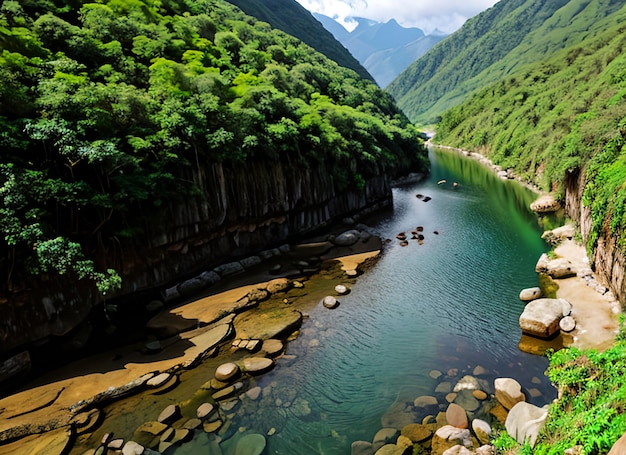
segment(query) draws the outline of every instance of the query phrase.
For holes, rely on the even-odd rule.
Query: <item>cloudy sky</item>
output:
[[[304,7],[310,11],[320,13],[333,18],[337,20],[349,29],[356,25],[349,22],[349,17],[362,17],[382,22],[395,18],[397,22],[406,27],[419,27],[427,33],[431,32],[435,29],[450,33],[458,29],[467,19],[492,6],[498,0],[296,0]]]

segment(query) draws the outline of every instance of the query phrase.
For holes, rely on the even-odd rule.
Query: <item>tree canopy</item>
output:
[[[116,238],[138,236],[141,232],[140,211],[197,193],[196,185],[182,178],[184,169],[196,169],[205,162],[234,162],[288,158],[305,166],[313,162],[327,162],[345,187],[359,187],[366,178],[383,172],[391,175],[426,165],[421,135],[414,129],[389,96],[351,70],[343,68],[296,39],[246,15],[224,1],[205,0],[104,0],[91,2],[78,0],[5,0],[0,7],[0,221],[2,232],[0,269],[6,274],[5,289],[11,289],[15,276],[25,273],[71,273],[92,280],[103,293],[119,287],[120,276],[108,266],[104,245]]]

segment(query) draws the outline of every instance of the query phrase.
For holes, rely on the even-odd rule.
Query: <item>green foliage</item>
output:
[[[614,16],[623,8],[623,3],[615,0],[555,0],[547,2],[540,0],[511,0],[496,3],[493,7],[467,21],[461,29],[436,45],[425,55],[412,64],[389,85],[387,89],[412,121],[427,123],[436,122],[436,118],[445,111],[457,105],[485,87],[505,78],[528,65],[543,60],[549,62],[551,56],[569,47],[568,62],[575,62],[579,57],[592,52],[583,41],[592,38],[610,26],[617,24],[622,20]],[[513,101],[524,104],[526,98],[521,91]],[[576,80],[576,75],[572,72],[571,81]]]
[[[552,382],[559,390],[559,399],[550,405],[548,419],[534,447],[521,446],[504,431],[497,435],[493,444],[504,453],[525,453],[539,455],[557,455],[574,446],[580,446],[585,454],[607,453],[613,445],[626,431],[626,385],[623,381],[623,376],[626,372],[626,349],[624,320],[622,316],[617,343],[604,352],[567,348],[548,353],[550,363],[547,374]]]
[[[122,238],[141,241],[145,212],[200,193],[197,183],[188,178],[207,163],[284,159],[299,163],[322,163],[334,172],[336,187],[362,189],[367,178],[383,173],[392,175],[427,165],[423,139],[388,97],[375,84],[336,64],[296,39],[247,16],[223,1],[196,0],[111,0],[93,3],[79,1],[58,3],[4,1],[0,7],[0,188],[2,241],[0,247],[0,269],[6,276],[6,287],[28,272],[64,274],[91,281],[103,294],[119,287],[119,276],[110,268],[108,250]]]
[[[552,454],[561,453],[568,448],[579,444],[587,454],[608,452],[612,446],[626,431],[626,416],[624,412],[626,405],[626,386],[621,379],[626,371],[626,345],[622,339],[608,350],[601,352],[590,350],[582,351],[574,348],[564,349],[550,355],[550,366],[547,373],[551,380],[559,389],[561,397],[550,409],[548,421],[539,441],[537,451],[542,447],[547,447],[545,453]]]

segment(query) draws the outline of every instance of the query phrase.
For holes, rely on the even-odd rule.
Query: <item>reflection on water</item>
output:
[[[540,406],[552,400],[556,393],[544,375],[547,359],[520,351],[518,347],[522,335],[517,322],[524,305],[519,300],[519,290],[539,284],[534,269],[537,259],[547,247],[540,238],[541,230],[536,216],[527,208],[536,196],[516,183],[501,180],[481,164],[449,151],[431,151],[431,176],[427,181],[394,190],[394,211],[369,222],[383,237],[391,239],[383,256],[372,270],[360,278],[350,294],[341,298],[341,306],[331,311],[318,305],[304,322],[300,336],[288,345],[286,358],[279,360],[276,368],[246,387],[261,387],[261,395],[254,400],[244,396],[228,414],[233,423],[223,436],[236,435],[220,450],[235,454],[238,437],[249,432],[268,435],[268,454],[346,454],[355,440],[370,441],[383,424],[381,420],[389,409],[404,401],[411,402],[418,396],[433,393],[436,382],[429,374],[432,370],[470,372],[479,365],[488,371],[485,377],[491,384],[496,377],[515,377],[526,390],[533,388],[528,400]],[[175,453],[213,453],[215,441],[200,433],[193,442],[184,445]],[[397,233],[413,231],[419,226],[423,227],[423,243],[412,239],[404,248],[396,238]]]

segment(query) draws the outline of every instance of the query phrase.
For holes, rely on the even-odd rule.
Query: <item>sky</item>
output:
[[[362,17],[380,22],[386,22],[392,18],[405,27],[418,27],[428,34],[437,29],[446,33],[451,33],[457,30],[469,18],[487,9],[495,4],[498,0],[297,0],[303,7],[314,13],[320,13],[333,18],[350,30],[357,25],[348,19],[352,17]]]

